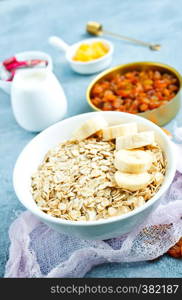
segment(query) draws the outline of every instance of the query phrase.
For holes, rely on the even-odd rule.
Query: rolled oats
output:
[[[99,137],[92,137],[79,142],[72,140],[63,142],[47,153],[42,163],[38,168],[37,172],[32,175],[31,182],[31,191],[34,199],[40,209],[49,215],[67,220],[80,221],[92,221],[121,215],[130,212],[143,204],[156,194],[164,178],[166,166],[166,162],[161,149],[156,143],[149,146],[142,147],[143,150],[152,152],[154,157],[152,165],[149,171],[153,176],[152,182],[144,189],[133,192],[117,187],[114,180],[114,174],[116,170],[114,166],[114,161],[115,143],[112,141],[104,141]]]

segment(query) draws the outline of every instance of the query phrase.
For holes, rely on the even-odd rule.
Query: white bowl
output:
[[[44,52],[40,51],[23,51],[25,52],[20,52],[16,54],[15,55],[16,59],[21,61],[22,60],[27,60],[38,59],[47,60],[48,64],[47,64],[46,68],[52,71],[53,67],[52,59],[50,55]],[[0,88],[2,88],[6,93],[10,94],[11,91],[12,81],[8,81],[0,80]],[[18,70],[17,69],[17,73],[22,71],[20,70],[22,69]],[[1,62],[0,64],[1,66]]]
[[[27,60],[38,59],[47,60],[48,63],[46,67],[47,68],[51,70],[53,69],[53,65],[51,56],[48,53],[40,51],[24,51],[26,52],[21,52],[16,54],[15,57],[19,60]]]
[[[160,198],[168,188],[172,181],[175,174],[176,164],[171,141],[165,133],[155,124],[141,117],[131,114],[119,112],[109,112],[92,112],[75,116],[57,123],[48,128],[35,137],[24,149],[20,155],[17,161],[14,169],[13,180],[14,187],[16,194],[23,205],[36,216],[42,220],[45,223],[59,232],[76,236],[80,238],[89,239],[106,239],[118,236],[129,232],[143,221],[147,216],[159,203]],[[30,190],[31,178],[32,173],[36,171],[38,166],[42,161],[45,155],[49,149],[55,146],[63,140],[69,139],[74,128],[77,128],[80,124],[98,114],[102,115],[111,124],[130,122],[136,121],[139,125],[139,130],[144,130],[149,129],[155,132],[157,142],[160,144],[165,154],[167,161],[167,168],[164,181],[161,187],[154,197],[149,200],[146,204],[124,215],[96,221],[69,221],[53,217],[41,211],[33,200]]]
[[[70,45],[66,44],[63,40],[58,37],[52,35],[49,39],[49,43],[53,46],[63,51],[65,51],[65,56],[72,69],[76,72],[82,74],[91,74],[102,71],[103,70],[109,66],[112,60],[113,52],[113,44],[107,40],[99,38],[93,38],[85,39],[81,41],[70,46]],[[76,52],[76,51],[82,43],[90,44],[96,41],[100,41],[107,45],[109,49],[108,53],[103,56],[100,58],[86,62],[76,61],[72,60]]]

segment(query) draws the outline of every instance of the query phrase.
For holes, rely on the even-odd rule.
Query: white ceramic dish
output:
[[[46,68],[52,71],[53,67],[52,59],[50,55],[44,52],[40,51],[24,51],[26,52],[22,52],[15,54],[15,56],[17,59],[18,60],[27,60],[38,59],[47,60],[48,62]],[[8,81],[6,81],[0,80],[0,88],[2,88],[5,92],[9,94],[11,90],[11,88],[12,82]]]
[[[39,59],[46,60],[48,61],[47,68],[51,70],[53,69],[53,65],[51,56],[47,53],[40,51],[24,51],[26,52],[22,52],[18,53],[15,55],[18,60],[24,60]]]
[[[58,37],[54,36],[53,36],[49,38],[49,43],[53,46],[65,52],[65,56],[72,69],[76,72],[82,74],[92,74],[100,71],[108,67],[110,64],[112,60],[113,50],[113,44],[107,40],[99,38],[92,38],[83,40],[70,46],[70,45],[66,44],[63,40]],[[107,45],[109,48],[109,52],[101,58],[97,59],[87,62],[73,61],[73,57],[77,49],[80,45],[84,43],[88,43],[89,44],[94,42],[95,41],[100,41]]]
[[[176,166],[172,143],[166,134],[156,125],[148,120],[135,115],[119,112],[94,112],[78,115],[55,124],[48,128],[38,135],[24,148],[17,161],[14,169],[13,182],[15,191],[19,199],[24,206],[36,216],[49,226],[60,232],[76,236],[80,238],[89,239],[106,239],[118,236],[126,233],[132,230],[136,226],[142,222],[146,217],[159,203],[160,198],[170,185],[175,174]],[[149,129],[155,132],[157,142],[160,144],[166,156],[167,162],[167,168],[164,181],[160,189],[153,198],[144,205],[125,215],[114,217],[107,219],[95,221],[69,221],[56,218],[42,212],[37,206],[33,199],[30,191],[31,177],[32,173],[36,170],[38,166],[42,161],[44,156],[48,150],[64,140],[70,138],[74,128],[77,128],[80,124],[97,114],[103,115],[110,124],[113,124],[136,121],[139,125],[139,130],[144,130]]]

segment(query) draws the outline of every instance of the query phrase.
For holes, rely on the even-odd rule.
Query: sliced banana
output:
[[[161,185],[164,179],[164,175],[160,172],[156,172],[154,175],[154,180],[155,184],[159,185],[160,183]]]
[[[125,150],[124,149],[117,151],[115,154],[114,164],[116,168],[117,169],[122,172],[131,173],[141,173],[147,171],[151,167],[153,159],[153,157],[152,153],[140,150]]]
[[[146,132],[135,133],[137,134],[132,134],[125,136],[123,136],[116,138],[116,150],[125,149],[132,149],[141,147],[149,145],[154,143],[155,139],[154,132],[152,131],[144,131]]]
[[[118,186],[118,187],[131,191],[136,191],[145,188],[152,180],[152,175],[146,172],[145,172],[138,174],[122,173],[124,172],[117,171],[114,176],[115,178],[116,183]]]
[[[124,123],[126,124],[121,124],[109,127],[102,130],[103,136],[103,140],[107,141],[108,140],[114,139],[120,136],[123,136],[128,135],[132,133],[133,134],[137,133],[137,124],[135,123]]]
[[[79,128],[73,132],[73,138],[80,141],[81,140],[85,139],[97,132],[103,129],[108,126],[108,124],[106,120],[101,116],[97,116],[87,121]]]

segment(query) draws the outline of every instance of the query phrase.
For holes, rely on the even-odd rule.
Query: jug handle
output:
[[[50,44],[56,48],[65,52],[69,49],[70,46],[66,43],[60,38],[56,36],[51,36],[48,41],[49,41],[49,45]]]
[[[0,80],[0,88],[7,93],[10,94],[11,88],[11,83],[6,81]]]

